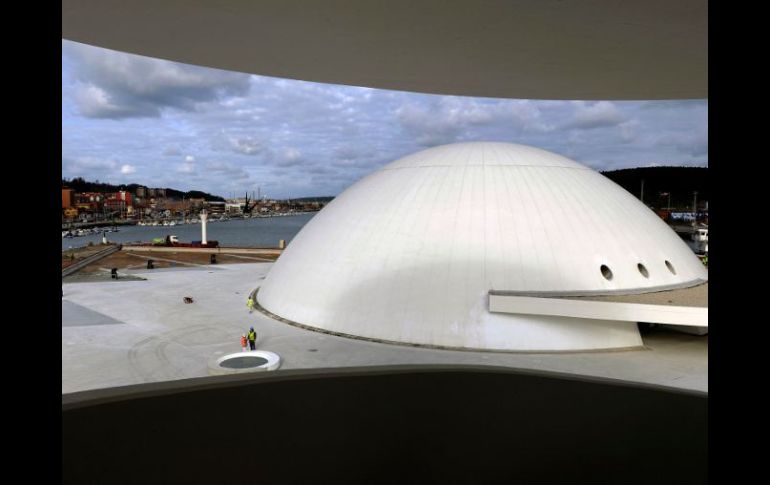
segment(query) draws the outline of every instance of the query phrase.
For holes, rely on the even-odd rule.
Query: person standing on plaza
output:
[[[257,335],[252,326],[248,334],[248,339],[250,347],[250,350],[255,350],[256,348],[256,341]]]
[[[246,334],[243,334],[241,338],[241,341],[242,351],[247,351],[247,338]]]
[[[253,312],[254,302],[253,298],[250,296],[249,297],[247,300],[247,306],[249,309],[249,313],[251,313]]]

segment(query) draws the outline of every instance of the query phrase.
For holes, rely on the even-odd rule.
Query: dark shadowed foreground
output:
[[[706,483],[707,471],[707,394],[600,379],[586,379],[558,374],[465,366],[407,366],[283,371],[275,373],[201,378],[90,391],[62,395],[64,483],[328,483],[333,480],[361,483],[556,483]]]

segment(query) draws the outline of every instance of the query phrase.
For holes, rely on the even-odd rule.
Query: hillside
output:
[[[311,202],[328,203],[335,198],[332,196],[320,196],[316,197],[306,197],[290,199],[293,202]]]
[[[122,190],[135,193],[140,184],[114,185],[97,181],[91,182],[79,177],[70,180],[62,179],[62,185],[71,188],[77,192],[95,192],[99,193],[114,192]],[[192,198],[202,198],[208,201],[224,201],[224,198],[218,196],[195,190],[185,192],[170,188],[165,188],[166,196],[173,199]]]
[[[708,167],[667,167],[650,167],[626,169],[602,172],[601,173],[637,197],[641,194],[642,179],[644,183],[644,203],[659,208],[666,208],[668,203],[668,195],[662,194],[670,194],[671,208],[691,209],[693,201],[693,192],[698,191],[697,197],[698,201],[705,201],[709,200],[708,179]]]

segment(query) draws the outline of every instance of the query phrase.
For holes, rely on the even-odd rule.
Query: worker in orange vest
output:
[[[241,338],[241,341],[242,351],[247,351],[247,338],[245,334],[243,334]]]

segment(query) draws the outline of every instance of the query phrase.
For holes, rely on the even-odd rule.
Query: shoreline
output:
[[[185,220],[192,218],[199,219],[195,222],[180,222],[181,217],[173,217],[158,219],[151,219],[148,224],[144,219],[134,220],[101,221],[81,222],[66,222],[62,223],[62,231],[74,229],[83,229],[97,227],[132,226],[153,227],[175,227],[163,223],[175,222],[175,225],[187,225],[200,224],[199,216],[193,216],[189,217],[185,216]],[[253,215],[249,217],[239,216],[227,216],[223,219],[218,218],[212,219],[208,219],[208,223],[217,222],[225,222],[233,220],[262,219],[278,217],[289,217],[316,213],[321,211],[304,211],[300,212],[278,213],[263,215]]]
[[[147,269],[148,261],[152,261],[153,269],[158,269],[189,266],[194,267],[234,264],[274,262],[280,255],[282,250],[275,248],[197,248],[151,247],[141,248],[121,247],[115,244],[90,246],[88,250],[73,251],[74,259],[70,259],[63,252],[62,259],[63,278],[69,281],[81,280],[85,277],[96,276],[97,280],[110,279],[109,271],[114,268],[118,270],[138,270]],[[66,270],[72,266],[78,265],[91,258],[112,248],[114,251],[84,265],[71,273]],[[211,262],[211,256],[215,256],[215,263]],[[148,254],[153,252],[159,252],[164,254]]]
[[[274,248],[280,246],[280,240],[290,241],[306,222],[314,217],[316,212],[301,213],[296,212],[286,216],[270,217],[236,218],[219,221],[209,225],[209,239],[219,240],[220,246],[225,246],[249,249]],[[137,225],[123,226],[116,232],[107,232],[106,236],[109,242],[130,245],[147,244],[156,238],[171,235],[177,235],[180,242],[190,242],[201,239],[201,224],[176,224],[172,226],[141,226]],[[100,244],[102,240],[102,233],[87,229],[88,234],[75,237],[62,237],[62,252],[87,247],[89,243]]]

